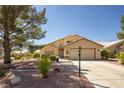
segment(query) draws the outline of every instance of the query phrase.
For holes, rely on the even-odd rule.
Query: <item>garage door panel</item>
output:
[[[94,49],[82,49],[81,52],[81,59],[85,59],[90,60],[94,59]]]
[[[70,58],[74,60],[77,60],[78,58],[78,50],[76,49],[71,49]]]
[[[81,49],[81,60],[93,60],[94,58],[94,49]],[[79,56],[78,57],[79,54],[78,49],[71,49],[71,51],[70,58],[74,60],[78,60]]]

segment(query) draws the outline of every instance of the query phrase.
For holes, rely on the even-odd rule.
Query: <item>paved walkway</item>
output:
[[[108,87],[112,88],[110,87],[115,88],[124,88],[124,66],[114,64],[110,63],[109,63],[106,61],[81,61],[82,74],[83,72],[87,78],[97,87],[101,87],[108,88],[106,87],[110,88]],[[78,61],[71,61],[75,64],[74,65],[78,66]]]

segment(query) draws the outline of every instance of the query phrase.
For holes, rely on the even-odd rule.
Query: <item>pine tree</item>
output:
[[[12,48],[17,47],[21,47],[29,43],[32,43],[34,39],[40,39],[44,37],[45,37],[45,35],[46,31],[42,31],[41,26],[46,23],[47,20],[45,16],[46,9],[42,10],[44,11],[37,12],[35,7],[26,5],[3,5],[5,6],[0,6],[0,40],[3,47],[4,57],[4,64],[11,64],[11,59],[10,61],[11,54],[10,56]]]
[[[121,18],[122,27],[121,25],[122,31],[117,33],[118,40],[119,39],[124,39],[124,14]]]

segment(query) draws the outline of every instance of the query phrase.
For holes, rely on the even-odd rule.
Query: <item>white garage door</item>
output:
[[[81,49],[81,60],[93,60],[95,56],[94,53],[94,49],[91,48],[87,49],[89,48],[85,49]],[[79,59],[79,54],[78,49],[71,49],[70,59],[77,60]]]

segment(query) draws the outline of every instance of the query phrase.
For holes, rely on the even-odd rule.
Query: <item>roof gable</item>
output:
[[[73,35],[69,35],[62,38],[54,41],[53,43],[52,41],[52,44],[56,42],[60,42],[58,41],[63,40],[70,37],[81,38],[82,38],[82,37],[76,34],[71,34]]]
[[[49,43],[51,44],[48,44],[41,48],[42,49],[47,46],[51,46],[57,48],[59,47],[57,47],[53,44]]]
[[[88,41],[97,45],[102,47],[104,46],[96,42],[90,40],[86,38],[82,37],[82,38],[72,42],[64,46],[65,47],[77,42],[84,39],[87,41]]]

